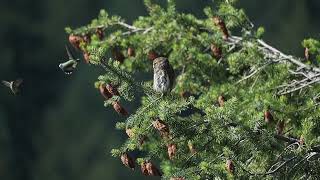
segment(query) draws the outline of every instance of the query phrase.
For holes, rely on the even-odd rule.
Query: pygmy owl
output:
[[[154,75],[153,89],[157,92],[164,94],[165,93],[170,92],[173,86],[174,82],[174,71],[172,67],[169,63],[168,59],[164,57],[159,57],[155,59],[154,59],[153,63]]]

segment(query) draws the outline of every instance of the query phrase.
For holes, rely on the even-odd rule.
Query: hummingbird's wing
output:
[[[18,79],[14,82],[16,87],[18,87],[23,83],[23,79],[20,78]]]
[[[74,62],[72,66],[74,69],[75,69],[78,63],[77,60],[74,60]]]
[[[2,79],[2,84],[8,87],[12,86],[10,84],[10,82],[3,80]]]
[[[69,59],[74,60],[75,60],[75,58],[71,51],[67,45],[65,45],[66,49]]]

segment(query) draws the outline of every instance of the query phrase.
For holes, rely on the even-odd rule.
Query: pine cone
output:
[[[268,110],[266,111],[265,111],[264,115],[264,119],[266,123],[270,123],[273,122],[273,117],[270,111]]]
[[[158,118],[156,120],[152,122],[153,127],[159,131],[161,136],[163,137],[167,137],[169,134],[169,128],[167,124],[163,121]]]
[[[132,169],[133,171],[135,167],[135,164],[133,158],[127,153],[123,153],[121,156],[121,160],[123,164],[127,167]]]
[[[116,87],[115,87],[111,84],[110,83],[106,85],[106,87],[110,94],[112,94],[114,96],[120,96],[120,95]]]
[[[122,116],[127,116],[128,114],[128,113],[121,105],[118,101],[114,102],[113,103],[113,107],[115,111],[119,114],[124,115]]]
[[[134,136],[134,133],[132,129],[128,128],[126,129],[126,133],[130,139],[131,138]]]
[[[148,161],[147,163],[146,161],[146,168],[148,172],[148,175],[151,176],[162,176],[161,172],[157,169],[157,168],[152,162]]]
[[[276,130],[278,135],[282,135],[285,127],[285,122],[283,121],[279,121],[277,124]]]
[[[234,174],[235,168],[233,163],[232,160],[227,160],[226,163],[226,169],[230,174]]]
[[[71,45],[75,48],[79,50],[82,50],[80,48],[80,44],[83,40],[82,37],[71,34],[70,36],[69,34],[69,41]]]
[[[144,143],[146,139],[147,141],[147,137],[143,135],[140,135],[138,141],[139,141],[139,145],[142,146]]]
[[[299,143],[300,145],[304,145],[305,143],[304,137],[301,135],[299,139]]]
[[[103,40],[105,35],[104,34],[104,30],[101,28],[97,28],[96,31],[96,35],[98,36],[99,40]]]
[[[188,142],[188,147],[191,153],[191,154],[195,154],[196,152],[196,148],[195,150],[194,146],[192,142]]]
[[[214,18],[213,16],[213,21],[215,25],[219,27],[223,34],[223,37],[225,40],[229,38],[229,33],[226,26],[224,22],[220,17],[216,16]]]
[[[167,146],[167,150],[170,161],[171,159],[172,161],[177,151],[177,146],[174,144],[170,144]]]
[[[135,56],[135,52],[134,48],[130,47],[129,47],[127,52],[129,57],[134,57]]]
[[[185,180],[185,178],[183,177],[174,177],[170,178],[170,180]]]
[[[146,166],[146,162],[142,162],[140,166],[141,166],[141,171],[143,175],[148,176],[149,174]]]
[[[305,59],[308,60],[309,60],[310,56],[309,49],[307,48],[305,48],[304,55],[305,55]]]
[[[223,107],[225,102],[225,98],[221,95],[218,97],[218,102],[220,107]]]
[[[214,44],[211,44],[211,51],[214,58],[219,59],[222,57],[222,49]]]
[[[90,54],[89,53],[85,51],[83,54],[84,59],[86,63],[90,63]]]
[[[119,63],[123,63],[125,59],[125,57],[121,51],[119,47],[116,47],[112,48],[112,55],[114,59],[115,60],[121,62]]]
[[[102,85],[101,83],[99,87],[100,93],[104,98],[108,100],[109,99],[112,97],[112,93],[111,95],[108,90],[107,90],[105,85],[103,82]]]
[[[155,59],[159,57],[159,56],[155,51],[151,50],[148,54],[148,59],[152,61]]]
[[[87,34],[83,36],[83,39],[86,44],[90,44],[91,40],[91,35],[89,34]]]

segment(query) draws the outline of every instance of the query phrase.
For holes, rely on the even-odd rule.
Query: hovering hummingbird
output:
[[[60,63],[59,65],[59,69],[60,67],[62,71],[66,74],[72,74],[75,69],[77,65],[80,60],[79,57],[77,60],[71,52],[68,46],[66,44],[66,49],[68,56],[69,60],[63,63]]]
[[[13,81],[8,81],[2,80],[2,82],[5,86],[9,87],[13,94],[15,95],[20,92],[20,87],[23,81],[22,79],[18,79]]]

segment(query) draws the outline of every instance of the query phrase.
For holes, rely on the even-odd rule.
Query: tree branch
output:
[[[295,92],[319,82],[320,80],[320,68],[302,63],[300,58],[297,58],[293,56],[283,53],[260,39],[256,40],[259,45],[258,49],[265,55],[265,59],[269,59],[274,60],[281,63],[289,63],[296,66],[296,70],[289,70],[290,73],[294,75],[300,77],[304,77],[298,81],[294,80],[288,84],[281,85],[276,89],[280,89],[278,92],[279,95],[284,95],[289,94]],[[236,45],[240,46],[244,46],[242,44],[243,38],[236,36],[232,36],[226,41],[232,46]],[[238,83],[251,77],[265,67],[263,66],[258,68],[252,73],[237,82]]]

